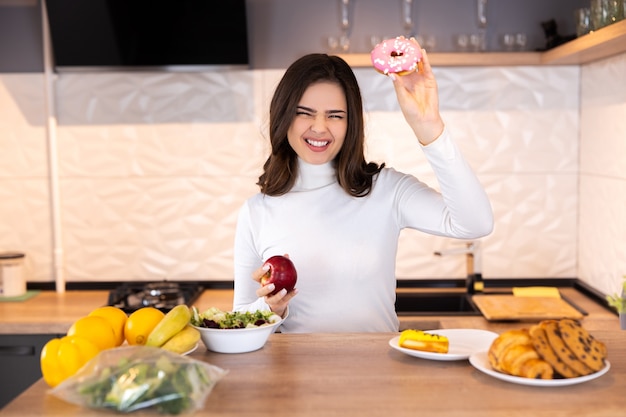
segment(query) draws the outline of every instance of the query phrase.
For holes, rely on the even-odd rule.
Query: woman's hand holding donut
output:
[[[437,83],[431,68],[426,51],[422,49],[422,59],[417,70],[409,74],[401,76],[390,74],[403,115],[413,130],[421,144],[427,145],[439,137],[443,131],[444,124],[439,111],[439,103]],[[411,39],[418,46],[417,40]]]
[[[273,295],[271,294],[275,288],[275,284],[269,284],[264,286],[262,285],[257,289],[256,294],[259,298],[264,298],[266,303],[270,308],[270,310],[283,318],[287,309],[289,302],[297,293],[297,289],[288,292],[285,288]],[[253,272],[252,277],[257,282],[261,283],[261,278],[268,272],[269,268],[268,266],[262,266]]]

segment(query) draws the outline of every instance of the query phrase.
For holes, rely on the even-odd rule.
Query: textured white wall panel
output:
[[[97,125],[110,124],[168,123],[214,122],[218,123],[250,121],[254,115],[254,73],[250,71],[226,71],[224,72],[196,73],[162,72],[152,73],[99,73],[75,74],[65,73],[58,75],[57,88],[59,125],[83,124]]]
[[[514,67],[435,67],[433,70],[437,79],[440,96],[440,105],[442,110],[487,110],[532,109],[538,107],[549,109],[578,109],[578,83],[574,81],[579,77],[580,69],[576,66],[516,66]],[[366,110],[398,111],[399,107],[395,98],[391,81],[371,69],[362,68],[354,70],[361,86]]]
[[[581,80],[581,112],[580,209],[578,251],[580,278],[604,293],[612,293],[621,290],[622,276],[626,274],[626,84],[623,77],[626,72],[626,53],[618,56],[583,66]]]
[[[580,230],[578,243],[579,275],[583,280],[603,293],[613,293],[621,290],[622,276],[626,274],[626,180],[606,177],[581,175],[580,224]]]
[[[545,174],[511,174],[507,176],[488,176],[484,182],[492,203],[496,220],[494,232],[485,239],[484,268],[485,277],[507,277],[530,278],[553,277],[563,278],[576,276],[576,248],[574,243],[576,239],[577,199],[577,178],[573,175]]]
[[[624,76],[626,65],[626,54],[620,56],[589,65],[583,67],[582,77],[581,140],[581,151],[580,172],[585,175],[599,175],[626,179],[626,162],[624,158],[626,154],[626,83]]]
[[[86,176],[126,178],[132,176],[148,177],[189,176],[258,175],[267,143],[260,137],[258,125],[247,123],[214,123],[127,125],[64,126],[59,129],[59,144],[62,176]]]
[[[61,177],[62,218],[68,281],[183,279],[230,279],[232,275],[232,243],[237,211],[244,199],[258,190],[255,184],[268,150],[266,137],[268,103],[283,70],[203,74],[139,73],[61,74],[56,89],[59,118],[58,136]],[[496,217],[495,233],[484,239],[484,275],[488,277],[568,277],[576,275],[576,249],[579,67],[435,68],[440,86],[442,111],[449,128],[489,193]],[[363,88],[367,114],[368,157],[413,174],[437,187],[427,162],[398,109],[390,81],[372,70],[360,69],[356,73]],[[434,258],[433,251],[463,243],[409,231],[401,235],[398,259],[398,277],[407,278],[462,277],[466,272],[461,256]],[[15,119],[32,120],[37,112],[32,104],[43,99],[33,91],[18,103],[12,96],[23,90],[31,91],[26,78],[15,81],[11,91],[0,91],[0,103],[9,105]],[[14,231],[12,241],[0,235],[0,247],[32,239],[27,226],[2,223]],[[36,280],[51,281],[48,250],[38,248]],[[42,201],[43,181],[39,191],[23,189],[23,201]],[[9,135],[28,127],[28,122],[7,122]],[[41,233],[33,247],[47,248],[50,233]],[[24,210],[16,204],[10,209],[0,205],[0,217]],[[48,211],[41,209],[45,216],[38,219],[35,228],[46,231]],[[0,175],[13,179],[20,168],[4,168]],[[39,126],[39,146],[43,145],[43,130]]]
[[[0,251],[19,251],[26,255],[25,262],[27,279],[31,281],[51,279],[51,237],[47,151],[45,132],[43,77],[41,74],[3,74],[0,79]]]
[[[45,125],[43,83],[43,75],[5,74],[0,79],[0,178],[25,177],[46,177],[48,172],[47,155],[45,136]]]
[[[30,281],[49,281],[52,273],[51,265],[51,237],[49,192],[48,181],[44,179],[0,179],[0,251],[21,252],[26,255],[25,262],[26,277]]]
[[[86,281],[172,279],[232,279],[232,244],[237,211],[245,196],[255,192],[255,186],[246,177],[180,178],[128,178],[123,181],[112,179],[79,179],[63,180],[63,221],[66,245],[68,273],[71,280]]]

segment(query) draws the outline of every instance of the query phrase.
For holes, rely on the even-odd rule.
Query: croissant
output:
[[[554,371],[551,365],[540,357],[533,345],[528,329],[522,329],[518,330],[510,330],[501,334],[492,343],[488,352],[488,358],[491,365],[495,370],[514,376],[537,379],[552,379]]]
[[[493,341],[488,352],[488,358],[490,363],[493,368],[499,371],[504,372],[502,361],[504,354],[510,346],[528,344],[531,340],[529,334],[524,329],[520,330],[510,330],[502,334]]]

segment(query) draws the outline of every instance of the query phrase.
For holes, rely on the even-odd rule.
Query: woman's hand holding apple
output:
[[[262,285],[256,292],[258,297],[264,297],[265,301],[273,312],[283,317],[287,309],[289,302],[297,293],[295,286],[297,279],[297,273],[293,264],[289,259],[287,254],[284,256],[274,256],[270,258],[258,269],[253,274],[253,279]]]

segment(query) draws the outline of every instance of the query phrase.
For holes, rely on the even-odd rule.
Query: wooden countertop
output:
[[[17,302],[10,301],[0,302],[0,334],[33,334],[66,333],[74,321],[100,306],[106,305],[108,301],[108,291],[102,290],[74,290],[60,294],[53,291],[44,291],[25,301]],[[212,306],[229,311],[232,307],[232,290],[206,290],[197,301],[196,305],[203,310]]]
[[[59,294],[53,291],[43,291],[31,299],[21,302],[0,302],[0,334],[64,334],[75,320],[87,314],[95,308],[107,304],[108,292],[103,290],[92,291],[78,290]],[[402,316],[401,321],[401,329],[412,327],[425,329],[444,328],[469,328],[486,329],[499,332],[517,325],[513,323],[488,322],[481,316]],[[566,287],[560,289],[561,293],[590,314],[584,320],[585,326],[590,330],[619,330],[619,320],[616,316],[575,289]],[[232,309],[232,290],[220,289],[205,290],[195,304],[201,311],[213,306],[225,310]],[[399,289],[399,291],[415,291],[412,289]]]
[[[622,417],[626,407],[626,332],[599,330],[593,334],[607,344],[611,368],[607,374],[586,383],[564,387],[531,387],[498,380],[477,370],[467,360],[448,362],[427,360],[408,356],[389,347],[388,343],[395,333],[345,334],[272,334],[264,348],[255,352],[233,355],[212,353],[202,348],[193,353],[192,357],[221,367],[229,372],[215,387],[199,414],[215,416],[273,416],[359,416],[363,417],[387,415],[400,416],[435,415],[440,417],[457,416],[475,417],[532,416],[538,417],[583,416]],[[65,402],[49,394],[47,386],[41,379],[2,410],[2,415],[8,417],[37,416],[58,416],[103,417],[113,415],[109,412],[86,409]]]
[[[319,416],[378,416],[384,414],[414,416],[420,414],[446,416],[567,416],[576,415],[609,417],[623,416],[626,406],[626,331],[620,331],[618,317],[573,288],[559,288],[564,295],[590,314],[582,322],[590,332],[608,345],[611,368],[609,373],[596,380],[579,385],[554,388],[521,386],[498,380],[475,369],[466,361],[452,362],[431,361],[407,356],[390,348],[388,342],[395,334],[273,334],[264,349],[251,353],[232,355],[211,353],[202,348],[193,353],[192,357],[229,369],[229,373],[215,388],[207,400],[203,412],[216,416]],[[65,333],[72,323],[96,307],[107,304],[108,291],[69,291],[61,295],[51,291],[44,291],[25,302],[0,302],[0,334]],[[64,402],[49,394],[47,385],[41,379],[1,410],[3,416],[110,416],[111,413],[84,409]],[[401,318],[402,328],[471,328],[491,330],[500,333],[508,329],[528,326],[522,322],[490,322],[479,316],[421,316]],[[232,306],[232,290],[208,290],[194,303],[202,310],[213,306],[227,310]]]

